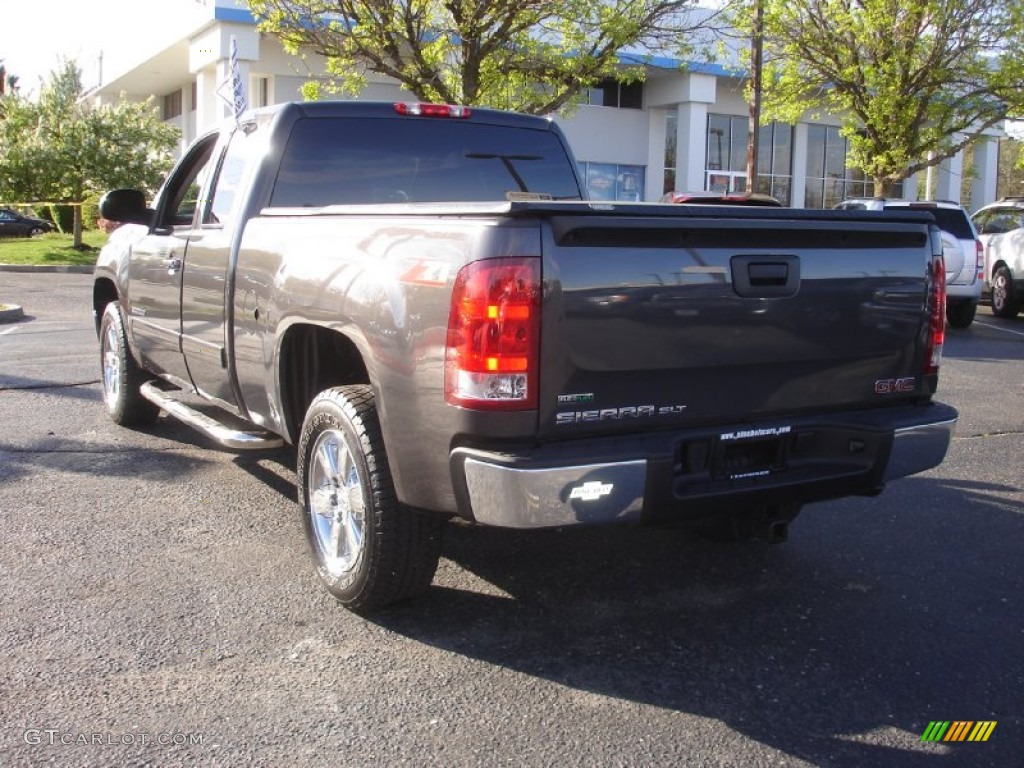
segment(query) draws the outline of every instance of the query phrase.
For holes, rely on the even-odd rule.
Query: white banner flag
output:
[[[238,54],[236,37],[232,35],[230,39],[229,68],[227,78],[220,85],[217,90],[218,95],[231,109],[236,121],[247,108],[247,102],[238,63]]]

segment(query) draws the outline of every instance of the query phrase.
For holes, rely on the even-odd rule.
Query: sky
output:
[[[137,19],[140,12],[150,13],[166,5],[166,0],[13,0],[0,0],[3,22],[0,26],[0,55],[9,74],[19,75],[19,87],[26,94],[37,92],[41,81],[49,79],[50,73],[59,68],[61,57],[76,60],[84,70],[88,61],[95,61],[99,51],[101,38],[109,40],[111,29],[123,25],[126,19]],[[125,44],[138,44],[138,24],[132,24],[133,29],[124,29]],[[12,19],[20,18],[26,19],[26,24],[11,24]]]

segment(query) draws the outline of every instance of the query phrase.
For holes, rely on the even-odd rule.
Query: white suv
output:
[[[926,200],[916,201],[879,198],[857,198],[841,202],[834,208],[849,210],[872,210],[903,209],[924,210],[932,213],[943,235],[943,253],[946,271],[947,323],[954,328],[966,328],[973,322],[983,287],[985,251],[972,222],[965,209],[956,202]]]
[[[1024,198],[1012,197],[1002,199],[979,209],[972,218],[984,246],[985,260],[984,274],[986,291],[991,291],[992,311],[997,317],[1008,318],[1015,317],[1024,305]]]

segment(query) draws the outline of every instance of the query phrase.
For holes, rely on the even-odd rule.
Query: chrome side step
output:
[[[210,417],[174,399],[166,392],[162,390],[153,382],[146,382],[140,388],[140,394],[172,416],[202,432],[225,447],[238,450],[269,449],[281,447],[284,443],[283,438],[268,432],[238,430],[221,423]]]

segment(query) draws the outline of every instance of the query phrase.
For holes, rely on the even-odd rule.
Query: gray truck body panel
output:
[[[142,366],[163,380],[195,390],[236,416],[295,443],[301,424],[303,394],[297,371],[316,370],[312,382],[344,383],[363,376],[372,384],[398,498],[411,506],[513,527],[702,517],[723,504],[806,501],[877,491],[889,480],[936,466],[947,448],[957,412],[932,400],[937,376],[927,372],[929,266],[938,234],[928,214],[883,212],[841,217],[818,211],[542,200],[394,202],[298,206],[273,205],[283,149],[297,122],[312,119],[386,119],[382,106],[357,106],[294,105],[257,114],[250,135],[230,131],[206,139],[215,161],[231,140],[252,145],[241,153],[234,195],[215,222],[197,212],[193,221],[127,232],[102,251],[95,276],[111,286],[129,321],[129,344]],[[542,285],[538,408],[524,411],[485,412],[444,402],[446,339],[455,275],[471,262],[507,257],[539,259]],[[558,134],[546,121],[482,113],[480,121]],[[326,360],[321,334],[338,339],[338,357]],[[166,190],[156,202],[157,217],[169,204]]]

